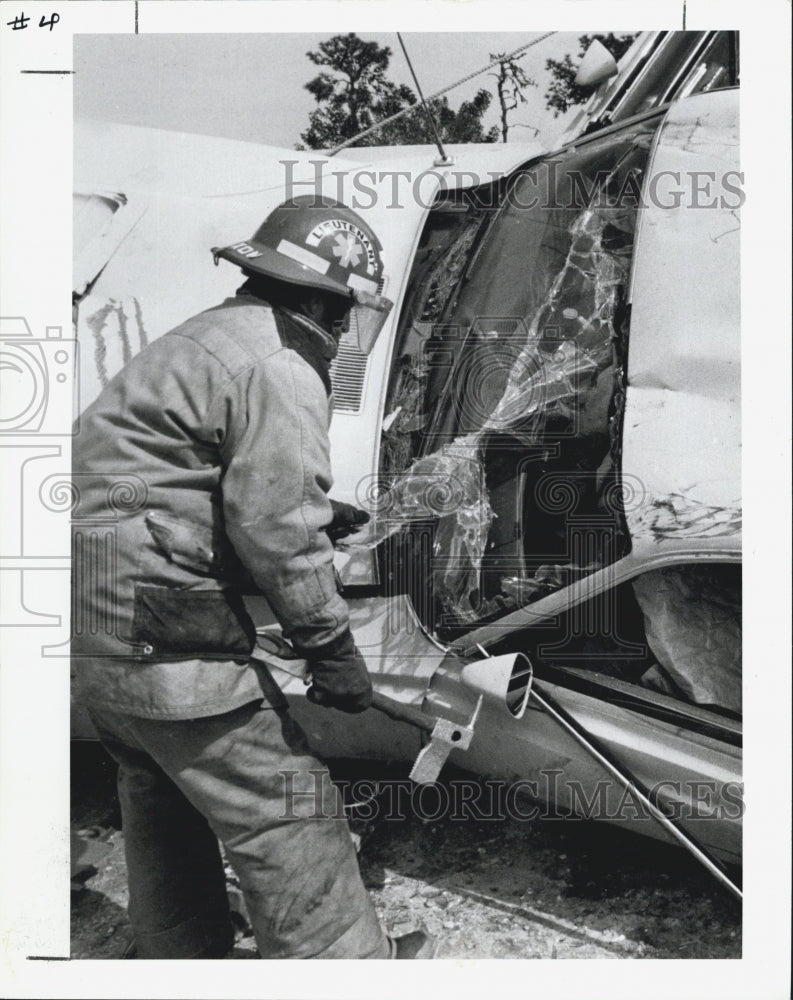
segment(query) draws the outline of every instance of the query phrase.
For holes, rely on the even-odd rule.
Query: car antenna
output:
[[[446,153],[443,147],[436,123],[431,111],[426,101],[400,32],[397,32],[397,36],[423,107],[426,114],[432,131],[435,137],[436,144],[440,155],[433,165],[438,166],[450,165],[453,161]]]

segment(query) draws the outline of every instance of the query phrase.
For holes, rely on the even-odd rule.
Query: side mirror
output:
[[[602,43],[595,38],[588,48],[580,64],[574,80],[577,86],[594,88],[600,84],[618,73],[618,67],[614,58]]]
[[[477,660],[465,665],[462,669],[460,676],[461,682],[477,697],[482,696],[485,702],[503,707],[516,719],[522,718],[530,695],[533,678],[533,667],[529,657],[522,653],[513,653]]]

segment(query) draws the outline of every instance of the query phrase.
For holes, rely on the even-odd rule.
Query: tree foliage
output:
[[[404,109],[416,106],[416,110],[362,138],[357,145],[425,144],[434,141],[434,135],[412,89],[405,84],[396,84],[386,77],[392,50],[375,42],[366,42],[354,33],[335,36],[318,44],[318,50],[308,52],[307,57],[323,70],[305,85],[318,105],[310,114],[308,129],[300,135],[307,148],[326,149],[354,138],[362,131]],[[485,131],[481,120],[493,98],[487,90],[480,90],[472,100],[463,102],[457,110],[452,109],[445,97],[429,102],[443,142],[494,142],[499,136],[495,127]]]
[[[585,103],[592,94],[592,88],[578,87],[574,81],[578,66],[588,47],[595,39],[601,42],[617,61],[625,53],[637,36],[635,33],[618,35],[610,33],[607,34],[585,34],[579,37],[579,49],[576,64],[568,53],[562,60],[546,59],[546,69],[550,71],[553,79],[545,95],[547,108],[554,111],[554,117],[567,111],[570,107]]]
[[[494,125],[485,131],[482,118],[492,102],[492,96],[486,89],[480,89],[470,101],[464,101],[456,111],[449,104],[448,99],[444,97],[428,102],[439,137],[443,143],[495,142],[498,138],[498,130]],[[363,140],[363,144],[390,145],[413,144],[426,144],[435,142],[435,134],[422,107],[416,106],[414,111],[389,124]]]

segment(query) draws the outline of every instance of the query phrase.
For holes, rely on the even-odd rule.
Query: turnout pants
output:
[[[285,709],[256,701],[224,715],[180,721],[149,720],[91,707],[90,712],[103,744],[119,765],[118,780],[129,882],[129,914],[140,958],[220,958],[232,947],[233,935],[218,840],[223,842],[228,860],[239,878],[261,958],[388,958],[389,945],[362,881],[339,796],[324,766],[310,752],[304,734]]]

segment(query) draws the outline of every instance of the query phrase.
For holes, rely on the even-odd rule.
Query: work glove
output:
[[[312,683],[307,692],[307,699],[317,705],[335,708],[351,714],[362,712],[370,706],[373,694],[371,680],[364,660],[354,642],[351,632],[347,630],[332,641],[320,647],[300,647],[293,642],[294,649],[306,660]]]
[[[366,511],[349,504],[331,499],[330,501],[333,512],[333,520],[325,529],[331,541],[335,545],[339,541],[360,530],[363,525],[369,522],[370,516]]]

